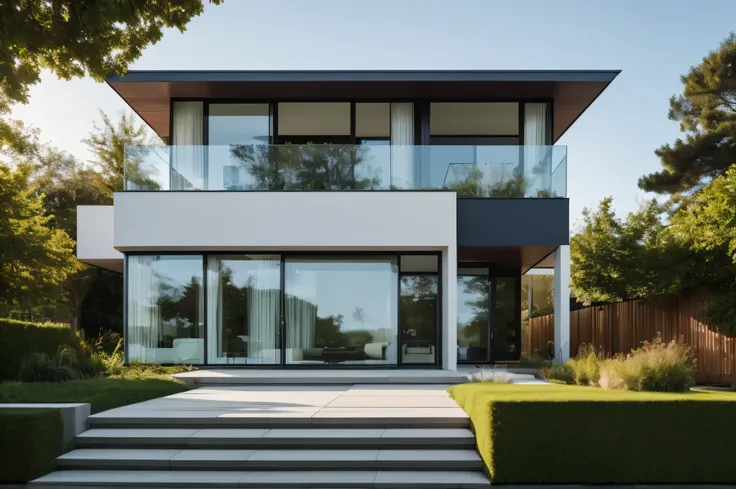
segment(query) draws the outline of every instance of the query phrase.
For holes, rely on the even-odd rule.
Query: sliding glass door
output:
[[[210,255],[207,259],[208,362],[215,364],[243,364],[278,365],[281,361],[280,335],[281,297],[281,259],[279,255]]]
[[[396,256],[306,256],[302,257],[286,257],[285,264],[284,308],[286,359],[286,364],[325,364],[392,365],[397,363],[397,332],[398,265]]]
[[[292,365],[435,366],[440,358],[440,275],[438,254],[325,254],[213,253],[185,255],[173,253],[169,255],[130,255],[126,256],[127,317],[125,338],[128,360],[150,363],[182,363],[220,365]]]

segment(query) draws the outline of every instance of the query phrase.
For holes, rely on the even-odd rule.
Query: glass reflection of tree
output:
[[[157,302],[163,323],[175,329],[176,334],[171,336],[175,338],[195,338],[199,336],[198,326],[200,310],[200,300],[201,286],[199,277],[193,276],[184,284],[180,286],[175,285],[166,277],[158,276],[161,281],[160,292]]]
[[[425,341],[431,344],[435,343],[437,328],[437,276],[427,275],[420,275],[410,276],[402,276],[400,307],[400,315],[404,341],[409,341],[413,338],[420,341]]]
[[[162,187],[157,181],[158,171],[155,164],[150,163],[150,159],[160,159],[163,165],[168,166],[168,158],[164,158],[159,152],[167,148],[163,146],[126,146],[125,151],[124,174],[127,189],[136,190],[158,190]]]
[[[519,334],[516,330],[520,319],[520,311],[517,305],[517,295],[520,286],[516,277],[500,277],[496,279],[495,296],[495,310],[493,311],[495,327],[496,328],[493,345],[493,358],[496,360],[515,360],[517,356],[516,335]]]
[[[476,165],[451,166],[452,173],[456,180],[446,185],[447,189],[456,191],[458,196],[463,197],[512,198],[522,198],[527,197],[527,192],[531,186],[529,181],[524,177],[521,166],[516,168],[509,177],[494,183],[483,183],[485,176],[483,170]],[[556,194],[546,189],[539,189],[536,193],[536,198],[554,198]],[[539,173],[540,164],[534,167],[534,173]]]
[[[369,148],[363,146],[343,145],[308,145],[284,145],[278,146],[256,145],[233,145],[230,149],[231,154],[254,179],[252,187],[256,189],[283,190],[367,190],[380,188],[381,183],[380,172],[372,168],[367,162]]]
[[[342,331],[344,324],[344,315],[340,314],[323,317],[317,315],[315,323],[315,347],[320,348],[326,347],[331,348],[339,347],[358,348],[362,348],[367,344],[373,342],[373,335],[368,330],[360,330]]]
[[[473,298],[464,303],[470,308],[474,315],[464,326],[458,333],[459,338],[465,338],[465,343],[460,346],[475,346],[484,347],[489,328],[489,303],[490,285],[486,277],[469,277],[464,283],[464,290],[465,294]]]

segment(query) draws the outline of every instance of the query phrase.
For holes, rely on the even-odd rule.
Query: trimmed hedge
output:
[[[479,451],[486,464],[494,484],[736,484],[736,464],[733,457],[736,452],[736,397],[725,393],[657,394],[609,391],[593,388],[555,385],[545,386],[529,386],[469,384],[450,388],[450,393],[469,414],[474,427]]]
[[[0,410],[0,472],[0,483],[24,483],[37,478],[54,470],[54,459],[63,453],[63,424],[60,410],[39,408],[27,409],[8,408]]]
[[[0,374],[0,381],[7,380],[17,380],[22,361],[31,353],[38,352],[53,356],[62,345],[69,345],[80,351],[79,340],[73,335],[69,327],[63,325],[47,323],[42,324],[25,322],[8,319],[0,319]]]

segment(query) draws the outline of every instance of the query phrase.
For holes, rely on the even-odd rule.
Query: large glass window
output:
[[[148,363],[200,364],[204,362],[203,280],[202,257],[177,255],[164,256],[148,255],[130,255],[127,259],[127,327],[126,332],[128,361],[138,361]]]
[[[258,179],[259,173],[257,169],[267,165],[267,146],[270,142],[271,132],[270,104],[217,103],[209,105],[208,130],[208,155],[207,190],[265,190],[263,179]]]
[[[208,363],[246,364],[279,364],[281,353],[279,341],[281,287],[280,282],[280,269],[281,263],[279,255],[225,255],[208,257]]]
[[[287,363],[294,364],[397,364],[397,304],[398,268],[395,257],[375,256],[335,257],[313,256],[287,258],[285,264],[285,311],[286,357]]]

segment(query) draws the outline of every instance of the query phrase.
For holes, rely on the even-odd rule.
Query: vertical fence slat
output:
[[[692,348],[698,371],[695,379],[700,383],[730,383],[736,381],[736,339],[727,337],[713,330],[707,320],[699,316],[700,305],[705,297],[697,292],[688,297],[673,296],[654,300],[634,300],[600,306],[591,306],[570,312],[570,354],[575,355],[582,344],[590,344],[607,354],[626,353],[640,345],[642,341],[651,340],[660,332],[664,341],[684,341]],[[533,353],[546,350],[547,343],[554,340],[554,314],[529,319],[529,345],[523,351]]]

